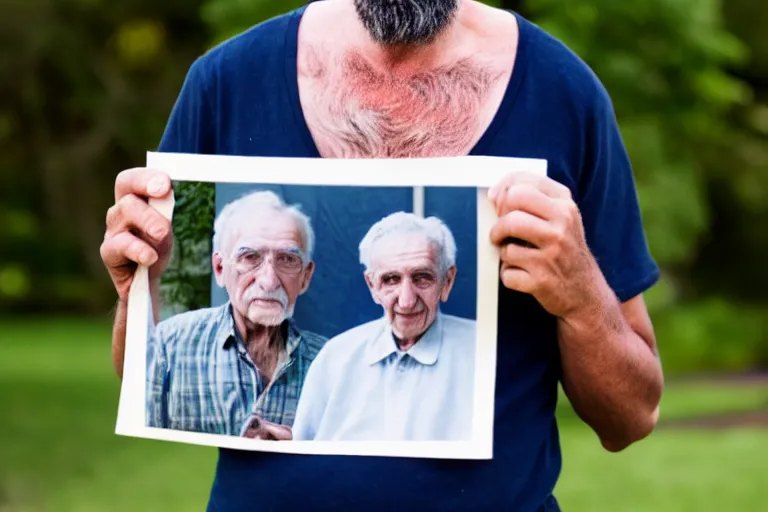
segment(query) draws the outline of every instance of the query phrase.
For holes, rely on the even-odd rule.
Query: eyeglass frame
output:
[[[232,265],[235,270],[241,275],[257,271],[262,268],[268,258],[263,258],[261,263],[253,268],[245,270],[238,269],[239,262],[236,260],[244,254],[251,253],[262,253],[266,252],[268,257],[271,256],[272,264],[275,271],[288,275],[297,275],[306,269],[308,262],[304,251],[292,248],[284,249],[256,249],[251,247],[243,246],[237,249],[225,262]],[[289,271],[279,268],[275,263],[275,256],[279,253],[285,253],[298,257],[301,263],[300,267],[294,271]]]

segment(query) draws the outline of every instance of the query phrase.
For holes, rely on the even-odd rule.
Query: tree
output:
[[[55,2],[48,0],[3,3],[0,19],[0,40],[5,48],[14,48],[0,59],[0,71],[5,78],[0,85],[0,139],[4,143],[0,166],[0,307],[14,310],[103,311],[111,306],[114,294],[98,252],[103,237],[105,212],[113,200],[113,184],[116,173],[125,168],[143,164],[146,150],[157,146],[167,116],[190,62],[204,50],[209,36],[198,15],[199,3],[176,0],[153,2],[146,0],[124,0],[107,8],[95,2]]]

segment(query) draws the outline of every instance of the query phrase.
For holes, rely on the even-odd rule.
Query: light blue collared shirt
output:
[[[351,329],[333,338],[322,348],[308,371],[297,409],[293,430],[294,440],[369,441],[393,441],[410,440],[427,441],[470,440],[472,431],[476,321],[438,313],[436,320],[422,338],[407,351],[403,352],[397,346],[388,322],[382,318]]]

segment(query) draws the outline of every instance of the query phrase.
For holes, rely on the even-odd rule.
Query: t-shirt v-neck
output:
[[[296,127],[311,157],[317,158],[321,156],[306,121],[301,105],[298,82],[298,39],[300,23],[307,5],[292,12],[289,20],[285,37],[285,71],[286,89],[289,95]],[[517,13],[509,11],[516,18],[519,32],[516,56],[513,69],[500,104],[490,123],[468,154],[473,155],[483,155],[488,146],[492,143],[495,136],[507,120],[514,105],[516,97],[525,74],[527,53],[526,39],[527,35],[527,26]]]

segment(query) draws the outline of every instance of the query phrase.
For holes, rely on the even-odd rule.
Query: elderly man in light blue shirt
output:
[[[454,237],[446,225],[437,217],[421,218],[411,213],[397,212],[373,225],[360,244],[360,261],[365,266],[364,276],[374,301],[383,307],[384,317],[351,329],[333,338],[322,348],[308,371],[299,401],[293,431],[294,440],[425,441],[467,440],[471,438],[476,328],[475,321],[441,313],[439,304],[448,300],[456,275]]]

